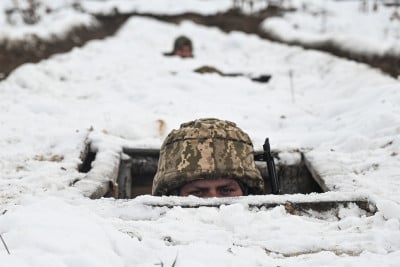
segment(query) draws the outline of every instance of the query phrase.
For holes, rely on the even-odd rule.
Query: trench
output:
[[[120,163],[117,181],[118,187],[118,198],[129,199],[142,195],[151,194],[153,179],[157,170],[159,155],[159,150],[155,149],[124,149],[124,153],[128,156],[123,158]],[[298,151],[294,151],[290,153],[299,160],[289,163],[280,160],[280,154],[274,151],[273,155],[277,162],[276,166],[277,174],[280,180],[281,190],[282,194],[306,194],[314,192],[319,193],[323,192],[321,186],[316,182],[304,161],[304,157],[302,153]],[[255,152],[254,156],[257,168],[259,169],[265,182],[265,190],[266,194],[271,194],[271,187],[266,164],[262,159],[263,152]]]
[[[83,195],[92,199],[98,199],[104,197],[118,199],[132,199],[145,195],[151,195],[152,183],[157,169],[160,150],[152,149],[124,148],[120,157],[111,163],[107,157],[96,157],[96,152],[90,151],[90,144],[87,142],[82,160],[82,164],[78,171],[88,173],[83,179],[74,181],[72,185],[83,191]],[[279,198],[254,202],[246,198],[250,209],[258,209],[271,208],[282,205],[288,213],[295,215],[301,215],[314,216],[309,211],[324,212],[328,211],[334,214],[338,214],[341,207],[351,207],[355,205],[366,212],[367,216],[373,215],[377,210],[376,204],[367,197],[341,197],[340,201],[333,197],[322,197],[318,199],[308,197],[308,193],[323,193],[332,190],[325,185],[324,180],[313,167],[311,163],[299,149],[289,151],[270,151],[276,163],[277,175],[280,181],[281,194],[285,195],[285,199]],[[218,207],[225,205],[233,204],[234,200],[224,198],[220,201],[203,199],[203,201],[194,202],[184,198],[177,202],[172,199],[156,198],[149,202],[143,201],[144,205],[155,207],[166,207],[170,208],[177,206],[184,208],[207,207]],[[271,195],[271,185],[266,163],[263,159],[263,151],[254,151],[254,159],[257,167],[260,171],[265,183],[265,195]],[[110,165],[110,170],[104,170],[104,164]]]
[[[225,32],[239,31],[251,34],[255,34],[261,38],[280,43],[284,43],[289,45],[300,46],[304,48],[326,52],[339,57],[367,64],[372,67],[376,68],[389,75],[396,78],[400,75],[400,57],[392,53],[388,53],[381,55],[370,55],[349,51],[329,41],[312,44],[306,44],[296,41],[288,42],[281,40],[277,37],[261,30],[259,26],[266,17],[281,16],[286,12],[290,12],[294,11],[271,5],[267,8],[256,13],[250,15],[242,13],[239,9],[233,8],[223,13],[218,13],[214,15],[203,15],[195,13],[185,13],[177,15],[159,15],[148,13],[139,13],[135,12],[123,14],[115,12],[111,15],[92,14],[99,22],[98,26],[94,27],[77,27],[70,30],[63,38],[59,37],[55,37],[51,40],[43,40],[37,37],[33,36],[28,44],[24,41],[3,40],[0,44],[0,81],[4,79],[14,70],[21,65],[28,62],[35,63],[47,58],[55,54],[69,52],[72,48],[82,46],[87,42],[94,39],[102,39],[112,35],[125,23],[128,18],[135,16],[140,16],[153,18],[165,22],[177,24],[183,21],[188,20],[201,25],[217,27]]]
[[[286,41],[273,34],[264,31],[259,27],[262,21],[269,17],[281,16],[286,12],[293,12],[294,10],[283,9],[275,6],[269,6],[269,7],[255,14],[250,15],[244,14],[238,9],[231,9],[226,12],[208,16],[192,13],[187,13],[179,15],[165,15],[143,14],[135,14],[137,15],[146,16],[163,21],[177,24],[185,20],[189,20],[195,23],[207,26],[213,26],[217,27],[223,31],[228,33],[232,31],[240,31],[251,34],[255,34],[261,38],[278,43],[282,43],[293,46],[299,46],[305,49],[315,50],[328,53],[338,57],[366,64],[383,72],[395,78],[400,77],[400,56],[392,52],[387,52],[383,54],[366,54],[362,52],[350,51],[336,43],[330,40],[316,43],[309,44],[298,41]]]

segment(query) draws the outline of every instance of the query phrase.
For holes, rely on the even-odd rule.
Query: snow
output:
[[[398,191],[400,184],[400,91],[399,81],[365,65],[341,59],[322,53],[265,41],[255,36],[236,32],[226,33],[187,22],[175,25],[142,18],[131,18],[115,36],[99,41],[92,41],[82,47],[35,64],[25,64],[13,72],[0,86],[0,233],[9,247],[10,256],[0,243],[0,266],[154,266],[158,264],[181,266],[377,266],[397,266],[400,261],[400,198]],[[80,153],[87,137],[101,157],[94,162],[99,177],[110,171],[123,147],[159,148],[167,133],[184,122],[201,117],[216,117],[233,121],[251,136],[257,150],[261,150],[265,137],[269,136],[272,149],[284,150],[303,148],[318,172],[335,191],[322,194],[244,197],[236,199],[228,206],[223,199],[208,199],[142,196],[132,200],[87,199],[90,184],[84,187],[70,186],[78,180],[84,184],[86,175],[77,171]],[[340,208],[338,212],[314,213],[299,216],[288,213],[283,206],[267,209],[248,208],[252,203],[318,200],[344,200],[349,199],[367,198],[377,205],[378,211],[372,216],[354,205]],[[254,83],[245,77],[224,78],[213,74],[198,74],[191,71],[202,65],[211,65],[225,72],[243,72],[253,75],[272,74],[269,84]],[[196,56],[192,59],[164,57],[162,53],[170,50],[175,37],[182,34],[192,37]],[[164,206],[197,203],[222,204],[218,207],[185,208]],[[287,163],[298,161],[296,156],[282,154]],[[159,132],[160,119],[166,123],[166,132]],[[48,30],[37,24],[37,30],[44,33]],[[221,7],[207,2],[210,9]]]
[[[27,38],[32,38],[32,41],[35,41],[35,36],[43,39],[54,39],[54,37],[62,38],[72,27],[86,26],[91,27],[97,25],[98,22],[89,14],[78,12],[72,6],[73,1],[40,1],[41,5],[35,10],[40,19],[36,24],[25,24],[20,13],[13,13],[8,18],[3,11],[8,9],[9,10],[15,7],[12,0],[3,0],[0,4],[0,32],[0,40],[6,39],[15,40],[23,40]],[[17,1],[19,8],[26,9],[28,5],[26,0],[21,1]],[[51,9],[51,12],[46,11]]]
[[[40,5],[35,11],[40,18],[39,22],[35,24],[25,24],[20,13],[14,13],[8,18],[4,12],[0,12],[0,39],[20,40],[26,38],[34,36],[44,39],[51,39],[55,37],[62,38],[71,28],[84,26],[89,27],[97,26],[98,22],[93,15],[108,15],[116,12],[124,14],[137,12],[142,13],[146,13],[175,15],[187,12],[192,12],[207,15],[215,14],[219,12],[224,12],[232,7],[232,0],[193,0],[175,1],[153,0],[83,0],[79,1],[73,0],[39,0]],[[0,3],[0,10],[9,10],[15,8],[17,4],[12,0],[2,0]],[[25,10],[29,7],[28,0],[19,0],[17,7]]]
[[[220,0],[216,1],[210,0],[194,0],[174,1],[152,0],[108,0],[102,1],[91,0],[82,2],[82,6],[85,10],[95,14],[109,14],[110,12],[129,13],[134,12],[158,14],[164,14],[173,15],[188,12],[193,12],[205,15],[209,15],[225,11],[232,7],[232,0]]]
[[[340,1],[328,0],[324,1],[306,0],[299,0],[294,2],[292,6],[299,10],[296,12],[286,12],[282,18],[274,17],[268,18],[262,23],[261,28],[265,31],[284,41],[291,42],[295,41],[307,45],[326,42],[334,45],[346,51],[370,55],[380,55],[387,54],[399,56],[400,54],[399,46],[400,42],[400,18],[394,19],[395,13],[400,14],[398,9],[386,6],[381,2],[378,3],[378,9],[373,11],[373,1],[366,1],[367,7],[364,12],[361,5],[361,1]]]
[[[15,211],[0,217],[4,235],[12,251],[11,255],[1,254],[2,263],[7,266],[152,266],[161,262],[170,267],[175,259],[177,266],[244,266],[274,266],[283,264],[304,266],[311,265],[341,266],[345,264],[360,266],[369,262],[373,264],[379,262],[385,266],[393,266],[398,259],[399,224],[398,219],[387,219],[380,213],[367,218],[356,206],[342,209],[338,218],[333,217],[329,220],[310,216],[289,216],[282,206],[268,210],[250,211],[240,203],[219,208],[169,209],[164,207],[154,208],[147,207],[141,204],[141,199],[126,201],[106,199],[97,200],[81,199],[68,200],[57,197],[41,197],[26,197]],[[301,226],[301,231],[297,229],[294,224]]]

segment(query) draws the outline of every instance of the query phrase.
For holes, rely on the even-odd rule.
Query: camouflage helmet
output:
[[[171,195],[178,194],[178,190],[184,185],[193,181],[205,179],[209,179],[230,178],[238,181],[246,186],[249,194],[262,194],[264,191],[264,183],[261,175],[254,162],[253,145],[248,135],[239,128],[232,122],[209,118],[207,119],[200,119],[181,124],[180,128],[171,132],[167,137],[162,145],[158,165],[158,169],[153,181],[152,195]]]
[[[177,52],[176,51],[181,49],[185,46],[188,46],[192,51],[193,49],[192,42],[188,37],[184,36],[181,36],[177,37],[174,43],[173,52]]]

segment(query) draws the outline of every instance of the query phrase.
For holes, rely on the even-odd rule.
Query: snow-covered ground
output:
[[[367,66],[317,52],[268,42],[255,36],[236,32],[227,35],[214,28],[207,28],[190,23],[172,25],[141,18],[131,18],[115,37],[100,41],[91,41],[85,46],[36,64],[24,64],[0,84],[0,232],[9,248],[10,256],[0,242],[0,266],[174,266],[204,266],[377,266],[397,266],[400,261],[400,95],[400,82]],[[327,182],[335,185],[336,192],[326,193],[328,198],[357,194],[367,196],[377,204],[378,212],[371,217],[355,206],[340,209],[338,213],[314,214],[298,216],[287,213],[282,206],[271,209],[248,210],[246,200],[259,201],[298,198],[313,198],[317,196],[270,196],[244,197],[235,204],[214,208],[180,208],[152,207],[146,204],[153,201],[171,201],[172,198],[140,197],[133,200],[93,199],[84,198],[79,188],[69,186],[72,182],[85,176],[76,169],[82,144],[88,134],[94,146],[107,155],[118,154],[123,146],[159,148],[167,133],[181,123],[201,117],[214,117],[234,121],[253,138],[256,150],[260,150],[265,137],[269,135],[273,149],[306,148],[310,150],[307,155]],[[184,33],[193,38],[196,58],[188,59],[165,57],[161,53],[171,50],[174,37]],[[254,75],[269,73],[273,77],[268,84],[255,83],[244,77],[229,78],[211,74],[196,74],[192,70],[203,65],[211,65],[225,72],[242,72]],[[159,120],[165,121],[167,130],[159,133]]]
[[[24,22],[21,13],[15,12],[7,16],[4,12],[0,12],[0,39],[20,40],[30,35],[35,35],[41,38],[48,39],[60,37],[73,27],[82,26],[93,26],[97,23],[92,14],[131,13],[135,12],[144,13],[175,15],[190,12],[207,15],[226,11],[235,6],[241,8],[245,14],[254,14],[272,4],[278,4],[287,9],[295,9],[297,12],[286,12],[283,17],[277,17],[267,18],[260,27],[285,43],[295,41],[306,44],[330,42],[347,51],[352,51],[375,55],[389,54],[400,55],[400,8],[385,6],[383,1],[378,1],[375,10],[373,1],[365,1],[367,5],[362,5],[363,1],[357,0],[340,1],[334,0],[285,0],[279,1],[253,0],[253,6],[248,3],[252,1],[217,0],[176,0],[172,1],[154,0],[36,0],[39,4],[36,13],[40,19],[36,24],[28,25]],[[28,0],[2,0],[0,4],[0,11],[7,10],[17,7],[25,10],[29,7]]]
[[[44,39],[50,39],[56,37],[62,37],[69,29],[79,26],[93,26],[97,24],[92,14],[111,14],[116,12],[123,13],[130,13],[134,12],[160,14],[178,14],[186,12],[192,12],[207,15],[225,11],[232,7],[232,0],[180,0],[176,1],[154,0],[35,0],[39,5],[35,10],[35,15],[40,18],[36,24],[29,24],[25,23],[21,12],[14,12],[7,16],[5,10],[12,10],[16,8],[23,10],[29,10],[29,0],[2,0],[0,3],[0,40],[4,39],[19,40],[25,38],[30,35],[35,35]]]
[[[36,36],[45,39],[51,39],[55,37],[63,37],[67,31],[76,26],[94,26],[97,22],[91,15],[77,11],[72,5],[76,1],[69,0],[36,1],[41,4],[35,9],[35,16],[25,16],[28,17],[37,17],[38,19],[37,23],[32,24],[26,23],[21,12],[17,12],[15,8],[22,10],[29,10],[28,0],[22,0],[17,1],[9,0],[2,0],[0,3],[0,40],[8,39],[13,40],[23,40],[29,36],[35,35]],[[6,11],[10,12],[7,16]]]
[[[295,41],[306,44],[329,42],[345,50],[360,53],[376,55],[381,55],[387,53],[396,55],[400,55],[400,9],[392,6],[385,6],[382,1],[340,1],[328,0],[323,1],[313,0],[299,0],[293,2],[292,6],[296,8],[297,12],[288,12],[282,17],[267,18],[261,25],[262,29],[272,34],[281,40],[291,42]],[[374,2],[378,2],[375,10],[373,6]],[[366,5],[361,4],[366,2]]]
[[[232,7],[232,0],[220,0],[216,1],[212,0],[181,0],[175,1],[153,0],[105,0],[101,1],[91,0],[81,1],[82,7],[88,12],[96,14],[109,14],[110,12],[129,13],[134,12],[158,14],[167,14],[171,15],[184,13],[187,12],[192,12],[205,15],[208,15],[226,11]]]

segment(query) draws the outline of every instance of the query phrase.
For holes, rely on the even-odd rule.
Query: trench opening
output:
[[[120,163],[117,181],[118,187],[118,198],[127,199],[131,199],[141,195],[151,194],[152,182],[157,169],[159,154],[159,150],[155,149],[129,149],[124,149],[125,158],[124,156]],[[295,159],[290,162],[283,160],[281,152],[271,152],[275,160],[276,158],[276,166],[277,174],[280,179],[282,194],[294,194],[298,193],[305,194],[314,192],[319,193],[323,192],[321,186],[317,183],[305,162],[303,154],[298,151],[285,152],[286,157],[289,152],[290,158]],[[262,152],[255,152],[254,156],[257,168],[259,169],[265,182],[265,193],[270,195],[271,191],[270,181],[266,167],[266,163],[262,159]]]
[[[91,150],[91,148],[90,143],[87,143],[84,148],[80,156],[82,163],[78,165],[78,171],[82,173],[88,173],[92,168],[92,163],[96,158],[96,153]]]

